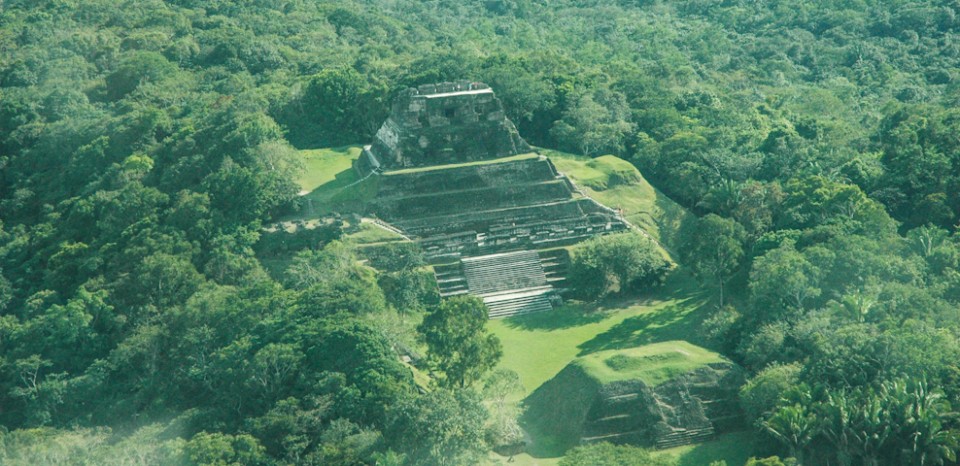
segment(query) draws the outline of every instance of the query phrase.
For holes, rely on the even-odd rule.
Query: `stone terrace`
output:
[[[380,218],[419,240],[430,258],[448,257],[453,258],[528,248],[541,248],[570,243],[595,234],[623,229],[625,225],[616,213],[580,196],[567,178],[561,175],[546,157],[539,157],[484,165],[472,165],[396,174],[386,174],[381,177],[377,199],[373,206],[374,213]]]

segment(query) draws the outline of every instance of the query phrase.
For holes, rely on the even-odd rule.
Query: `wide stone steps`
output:
[[[406,174],[392,174],[388,172],[383,176],[379,189],[379,196],[393,196],[411,193],[422,193],[461,189],[478,188],[503,184],[517,184],[551,180],[558,176],[548,160],[537,158],[491,164],[480,166],[470,166],[451,168],[438,167],[438,169]]]
[[[464,281],[452,283],[438,283],[440,289],[439,293],[441,297],[448,297],[463,294],[469,293],[469,289]]]
[[[445,297],[467,293],[468,287],[459,262],[452,264],[434,265],[434,274],[438,287],[440,296]]]
[[[545,286],[547,282],[538,255],[535,251],[519,251],[472,258],[466,258],[461,261],[466,280],[471,293],[478,295],[482,295],[504,291],[524,289]]]
[[[545,285],[547,282],[542,270],[538,267],[530,266],[499,269],[472,275],[468,274],[467,283],[472,293],[483,294]]]
[[[548,283],[557,288],[562,288],[565,284],[570,260],[567,251],[560,249],[542,251],[539,253],[541,261],[541,265],[544,271]]]
[[[662,436],[656,440],[656,449],[662,449],[671,448],[688,444],[701,442],[709,439],[714,436],[714,429],[711,425],[696,429],[686,429],[678,430],[666,435]]]
[[[552,292],[552,287],[544,287],[539,289],[518,291],[490,296],[485,296],[483,299],[489,310],[488,314],[489,318],[502,318],[531,313],[549,311],[553,309],[548,295]]]
[[[452,274],[445,274],[441,275],[440,273],[436,273],[438,283],[442,284],[446,283],[465,282],[465,278],[462,273]]]
[[[541,223],[545,217],[551,219],[552,223],[581,222],[588,221],[580,205],[583,200],[577,199],[566,200],[514,207],[500,208],[456,214],[438,215],[409,219],[399,219],[393,222],[403,230],[419,236],[429,236],[448,233],[452,231],[464,231],[469,230],[480,231],[489,229],[491,225],[510,224]]]
[[[456,263],[434,265],[434,272],[441,297],[447,297],[468,293],[480,297],[489,308],[489,318],[500,318],[523,314],[552,310],[555,291],[547,279],[542,268],[539,254],[535,251],[516,251],[489,255],[464,258]]]
[[[471,196],[475,197],[489,192],[504,191],[528,190],[532,187],[550,187],[560,185],[567,186],[562,179],[554,178],[536,180],[523,183],[516,183],[508,185],[484,186],[465,186],[453,187],[450,189],[439,190],[421,191],[414,194],[408,193],[399,193],[391,195],[385,195],[382,191],[378,192],[378,202],[384,202],[411,201],[422,199],[431,199],[436,196],[441,196],[460,197]]]

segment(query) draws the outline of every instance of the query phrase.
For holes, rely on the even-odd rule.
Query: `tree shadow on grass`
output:
[[[511,328],[526,330],[554,330],[570,328],[599,322],[608,317],[609,313],[594,304],[574,303],[568,303],[563,306],[552,311],[516,316],[504,319],[504,323]]]
[[[701,324],[714,306],[705,296],[693,296],[683,300],[679,300],[650,312],[628,318],[608,330],[581,344],[578,356],[582,356],[599,351],[628,348],[664,341],[683,340],[700,345],[704,344],[701,328]]]
[[[635,293],[613,295],[600,302],[590,303],[570,301],[554,311],[522,315],[507,318],[502,321],[510,328],[525,330],[555,330],[566,329],[600,322],[612,316],[618,311],[635,306],[652,306],[659,302],[674,300],[683,300],[704,295],[697,284],[687,271],[681,268],[670,274],[664,284]]]
[[[580,345],[579,356],[605,350],[628,348],[653,343],[674,340],[684,340],[701,346],[705,343],[702,333],[701,324],[717,306],[711,290],[702,288],[687,270],[681,267],[670,274],[663,286],[659,287],[650,297],[652,302],[666,302],[666,305],[627,319]]]
[[[334,175],[334,179],[317,187],[303,197],[320,203],[329,202],[333,197],[347,187],[356,182],[359,178],[353,168],[348,168]]]
[[[368,203],[376,196],[378,188],[378,177],[374,176],[361,179],[353,168],[349,168],[336,174],[334,179],[316,188],[301,198],[301,211],[297,216],[305,218],[311,218],[336,212],[343,213],[364,213]]]

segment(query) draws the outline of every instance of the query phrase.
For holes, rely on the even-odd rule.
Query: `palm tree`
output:
[[[788,448],[790,456],[796,458],[798,466],[803,464],[804,450],[817,432],[816,415],[809,410],[806,406],[798,403],[791,406],[783,406],[775,412],[761,424],[764,429]]]
[[[882,453],[890,441],[894,425],[888,398],[870,390],[860,394],[857,405],[852,409],[849,429],[849,433],[852,440],[852,444],[863,459],[863,464],[867,466],[877,466]]]
[[[856,411],[856,402],[851,403],[846,392],[831,393],[827,392],[825,403],[819,404],[820,433],[834,446],[838,462],[842,466],[851,466],[853,459],[852,451],[855,438],[851,417],[851,411]]]
[[[943,465],[946,461],[955,462],[960,448],[960,436],[956,431],[944,429],[942,419],[956,416],[949,403],[940,392],[929,390],[925,381],[920,381],[908,392],[904,386],[900,399],[905,401],[900,412],[903,416],[901,428],[901,437],[908,440],[903,452],[912,464],[923,466],[930,465]]]

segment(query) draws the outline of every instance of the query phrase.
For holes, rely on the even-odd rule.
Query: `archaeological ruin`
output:
[[[484,299],[490,319],[551,310],[560,304],[569,260],[568,246],[594,236],[631,228],[620,212],[594,201],[560,171],[551,159],[533,149],[520,136],[493,91],[482,83],[462,82],[424,86],[401,93],[371,146],[366,146],[353,166],[361,180],[367,180],[371,190],[364,212],[377,225],[419,243],[433,267],[441,297],[468,293]],[[546,433],[568,446],[603,441],[666,448],[701,441],[738,426],[742,419],[735,397],[744,377],[742,369],[718,355],[680,340],[630,348],[598,352],[581,356],[527,398],[523,423],[554,429]]]
[[[354,167],[363,180],[375,176],[376,194],[367,211],[382,226],[417,241],[435,266],[441,296],[470,293],[485,299],[492,318],[549,310],[558,302],[557,288],[562,284],[566,258],[565,251],[559,248],[599,234],[624,230],[629,226],[619,213],[587,197],[546,157],[536,152],[521,138],[492,89],[482,83],[462,82],[422,86],[403,92],[395,101],[390,115],[379,130],[372,145],[366,146]]]
[[[585,443],[603,442],[634,444],[662,449],[706,440],[717,434],[742,429],[743,418],[737,400],[739,388],[744,381],[745,373],[740,367],[716,354],[683,341],[669,341],[629,349],[602,351],[578,358],[524,400],[527,407],[523,422],[545,427],[553,438],[569,446]]]

